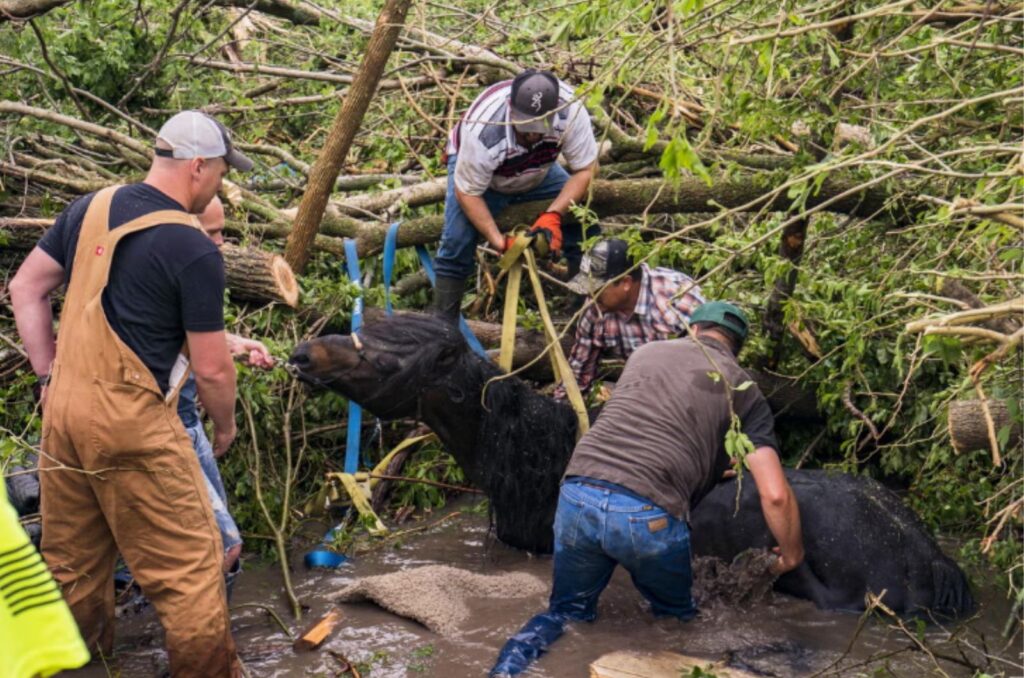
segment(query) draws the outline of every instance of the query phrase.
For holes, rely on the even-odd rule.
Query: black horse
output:
[[[473,483],[489,496],[496,537],[511,546],[545,554],[552,550],[552,528],[561,478],[575,444],[577,421],[572,409],[562,402],[536,394],[518,378],[504,376],[497,367],[472,353],[456,329],[432,316],[404,314],[367,325],[355,335],[331,335],[303,343],[295,349],[290,362],[304,381],[340,392],[382,419],[415,417],[433,428]],[[927,610],[953,618],[970,612],[974,605],[964,574],[955,563],[943,555],[915,515],[884,487],[866,478],[815,471],[787,471],[801,510],[806,556],[803,566],[779,579],[778,589],[812,601],[822,608],[863,610],[865,592],[886,590],[885,602],[900,613]],[[771,536],[764,522],[754,482],[745,481],[736,513],[736,481],[721,483],[700,501],[692,515],[694,555],[718,556],[729,561],[745,549],[771,546]]]

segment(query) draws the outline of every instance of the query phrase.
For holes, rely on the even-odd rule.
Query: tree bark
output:
[[[53,9],[69,3],[71,0],[0,0],[0,24],[9,21],[27,20],[45,13]]]
[[[772,349],[770,356],[764,366],[772,370],[776,367],[781,357],[782,343],[785,332],[783,304],[794,292],[798,274],[798,266],[803,253],[808,225],[808,219],[801,219],[785,227],[781,235],[778,252],[779,256],[791,262],[792,268],[786,275],[776,280],[766,307],[763,324]]]
[[[299,288],[293,272],[282,256],[252,248],[244,248],[225,243],[222,248],[227,286],[230,293],[234,299],[262,302],[276,301],[294,308],[298,305]]]
[[[319,13],[305,7],[290,3],[284,0],[215,0],[215,4],[225,7],[232,7],[242,9],[249,9],[283,19],[297,25],[319,25],[320,17]]]
[[[977,400],[951,401],[948,412],[948,427],[952,444],[955,450],[962,453],[981,449],[988,450],[990,446],[988,431],[981,401]],[[990,399],[987,404],[992,416],[997,434],[1003,427],[1010,426],[1010,437],[1006,447],[1012,447],[1021,441],[1021,424],[1011,420],[1007,403]]]
[[[941,295],[963,302],[973,309],[983,308],[986,304],[960,281],[951,278],[947,278],[942,282]],[[1011,335],[1020,327],[1011,317],[1000,317],[981,322],[981,326],[996,332]]]
[[[623,214],[704,213],[717,207],[735,208],[763,198],[772,189],[753,177],[745,176],[716,182],[710,187],[698,179],[683,179],[675,187],[661,179],[597,180],[592,184],[592,197],[589,207],[599,216],[604,217]],[[382,252],[387,225],[364,222],[329,211],[323,215],[322,232],[331,235],[357,239],[360,256],[368,256]],[[432,243],[439,239],[443,225],[443,215],[433,215],[404,221],[398,235],[398,247]],[[886,191],[871,187],[856,195],[849,196],[829,205],[829,210],[864,216],[874,215],[883,208],[890,197]],[[549,201],[532,201],[511,206],[495,217],[499,227],[504,231],[531,223],[548,205]],[[818,194],[807,199],[807,207],[817,205],[858,186],[860,182],[841,178],[825,180]],[[791,206],[792,200],[783,193],[770,202],[766,200],[752,208],[782,211]],[[566,217],[566,224],[572,221],[571,215]]]
[[[349,84],[354,83],[356,76],[337,73],[304,70],[265,65],[227,62],[202,58],[196,58],[191,61],[192,65],[218,70],[228,71],[238,74],[243,73],[328,82],[339,84]],[[402,81],[407,88],[416,88],[436,84],[435,80],[428,76],[423,76]],[[375,89],[387,90],[400,89],[401,85],[397,79],[380,81],[376,84]]]
[[[294,307],[298,304],[299,287],[292,270],[281,256],[255,248],[241,247],[226,243],[222,248],[227,286],[233,298],[262,302],[275,301]],[[28,250],[34,248],[41,237],[54,222],[50,219],[22,218],[0,218],[0,249],[13,250]]]
[[[309,182],[287,243],[285,257],[295,271],[302,273],[305,269],[315,237],[332,189],[355,136],[383,73],[384,68],[396,42],[412,0],[388,0],[379,16],[362,63],[334,122],[319,156],[311,169]]]
[[[148,160],[152,158],[153,152],[152,148],[146,144],[121,133],[106,127],[60,114],[55,112],[12,101],[0,101],[0,114],[7,113],[29,116],[66,126],[114,143],[115,147],[124,147]]]
[[[25,218],[0,218],[0,244],[4,248],[22,250],[28,250],[35,246],[38,241],[49,227],[53,225],[53,220],[49,219]]]

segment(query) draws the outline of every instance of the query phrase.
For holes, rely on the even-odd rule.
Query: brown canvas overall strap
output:
[[[109,211],[111,199],[117,186],[96,193],[83,221],[75,256],[73,273],[58,340],[58,362],[75,350],[60,350],[63,342],[101,341],[116,346],[130,381],[158,393],[160,389],[149,371],[138,357],[111,328],[102,308],[100,297],[108,282],[113,255],[121,239],[131,234],[162,224],[181,224],[202,230],[196,216],[177,210],[162,210],[149,213],[112,230],[109,229]],[[187,368],[182,374],[178,384],[173,384],[166,398],[169,402],[176,396],[188,373]],[[85,313],[91,314],[91,321],[84,318]]]
[[[105,287],[108,281],[113,252],[122,238],[158,225],[171,224],[178,224],[202,230],[197,217],[180,210],[161,210],[144,215],[109,232],[107,246],[111,256],[107,258],[105,269],[102,276],[102,287]],[[178,361],[172,369],[173,382],[168,384],[169,388],[164,401],[170,402],[176,398],[190,373],[188,358],[187,341],[181,349]],[[121,349],[125,361],[142,363],[135,353],[110,330]],[[155,382],[151,387],[156,388]]]
[[[73,258],[72,276],[68,284],[63,307],[60,318],[60,328],[57,339],[57,361],[62,356],[61,345],[77,334],[76,329],[87,302],[94,295],[94,284],[91,278],[91,270],[89,254],[102,251],[102,244],[109,232],[109,209],[113,195],[120,186],[115,185],[98,191],[92,198],[81,225],[77,246]]]

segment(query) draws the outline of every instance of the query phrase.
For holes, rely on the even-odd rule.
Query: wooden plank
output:
[[[727,667],[721,662],[664,651],[655,653],[642,653],[634,651],[618,651],[604,655],[590,664],[590,678],[678,678],[682,675],[687,675],[696,667],[712,673],[718,678],[755,678],[754,674],[740,670]]]
[[[293,651],[298,652],[308,652],[317,648],[330,636],[341,621],[343,617],[341,610],[333,606],[328,612],[305,631],[293,644]]]

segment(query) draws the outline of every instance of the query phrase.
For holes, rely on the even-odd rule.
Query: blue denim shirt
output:
[[[181,390],[178,403],[178,414],[186,428],[191,428],[195,426],[199,423],[199,419],[197,403],[197,388],[194,376],[190,375]]]

